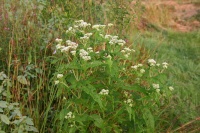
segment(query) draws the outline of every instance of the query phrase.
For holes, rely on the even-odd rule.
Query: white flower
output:
[[[146,71],[144,69],[140,69],[140,73],[144,73]]]
[[[112,23],[108,23],[108,27],[112,27],[114,25]]]
[[[138,67],[137,65],[133,65],[135,66],[131,66],[131,68],[135,69],[136,71]]]
[[[168,66],[168,63],[164,62],[162,64],[164,69],[165,67],[165,70]]]
[[[156,62],[154,59],[148,59],[148,64],[149,62],[150,66],[155,66]]]
[[[63,77],[63,74],[57,74],[57,77],[58,79]]]
[[[102,89],[99,93],[101,95],[108,95],[109,94],[109,90]]]
[[[63,48],[62,47],[61,52],[68,52],[69,51],[71,47],[69,46]]]
[[[156,92],[159,93],[160,91],[160,89],[156,89]]]
[[[152,84],[153,88],[155,89],[159,89],[159,84]]]
[[[59,82],[57,79],[55,82],[55,84],[56,86]]]
[[[131,107],[133,107],[133,104],[131,103],[128,105]]]
[[[143,66],[143,64],[139,64],[136,66],[141,67]]]
[[[71,112],[67,113],[67,115],[65,117],[65,119],[70,119],[75,118],[75,117],[72,112]]]
[[[158,63],[155,65],[159,67],[161,65]]]
[[[76,55],[76,51],[70,51],[70,52],[72,55]]]
[[[93,52],[93,48],[92,47],[88,47],[90,48],[87,48],[88,52]]]
[[[91,57],[89,56],[82,56],[82,59],[86,61],[91,60]]]
[[[60,43],[64,40],[57,38],[56,38],[55,41],[59,43]]]
[[[174,89],[171,85],[169,88],[170,91],[173,91]]]

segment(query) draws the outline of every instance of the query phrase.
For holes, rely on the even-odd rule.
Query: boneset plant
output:
[[[128,44],[117,36],[109,34],[114,25],[113,24],[101,25],[92,25],[82,20],[73,22],[75,24],[68,28],[65,34],[55,40],[56,45],[52,47],[53,51],[53,56],[48,58],[48,59],[55,69],[51,79],[52,87],[54,89],[49,90],[49,107],[46,111],[45,122],[48,119],[53,121],[49,127],[53,127],[54,132],[73,132],[77,131],[86,132],[148,132],[150,133],[155,132],[157,126],[156,123],[163,112],[159,112],[159,108],[163,108],[168,104],[173,88],[167,81],[167,78],[164,73],[168,66],[168,63],[164,62],[160,64],[153,59],[149,59],[144,63],[139,62],[138,51],[133,49],[134,45]],[[41,132],[45,130],[46,123],[43,124]]]
[[[19,103],[16,102],[12,103],[7,100],[10,95],[9,91],[6,89],[12,86],[11,84],[11,80],[8,78],[4,72],[0,72],[0,132],[3,133],[10,132],[15,133],[30,132],[30,131],[34,132],[38,132],[37,128],[34,127],[34,125],[33,121],[30,117],[26,116],[23,116],[21,112],[19,107]]]

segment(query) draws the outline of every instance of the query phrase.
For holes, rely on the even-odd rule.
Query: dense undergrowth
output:
[[[130,8],[130,1],[116,1],[112,0],[104,1],[85,0],[81,4],[79,0],[53,1],[35,0],[31,1],[25,0],[18,1],[20,2],[3,0],[1,1],[0,16],[2,23],[0,23],[0,92],[0,132],[44,132],[49,133],[58,132],[62,133],[69,132],[137,132],[151,133],[162,132],[198,132],[199,122],[199,88],[200,84],[199,79],[200,74],[199,63],[199,52],[200,32],[184,33],[175,33],[171,31],[157,32],[140,32],[137,28],[145,12],[145,8],[139,3]]]

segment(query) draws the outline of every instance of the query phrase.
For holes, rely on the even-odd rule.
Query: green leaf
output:
[[[8,107],[8,103],[5,101],[0,101],[0,107],[3,108],[7,108]]]
[[[33,126],[34,124],[32,118],[27,117],[26,120],[25,120],[27,125],[29,125]]]
[[[0,108],[0,112],[4,112],[2,108]]]
[[[27,85],[28,83],[26,79],[23,75],[21,75],[17,77],[18,82],[20,82],[22,84]]]
[[[92,61],[94,62],[87,63],[85,67],[87,68],[85,69],[97,67],[103,64],[101,61]]]
[[[10,120],[9,119],[6,115],[2,114],[0,116],[1,117],[1,121],[8,125],[10,124]]]
[[[154,131],[155,126],[154,119],[154,118],[150,110],[146,108],[143,110],[143,117],[145,121],[147,128],[150,129],[149,133],[155,132]]]
[[[94,121],[94,123],[97,127],[101,128],[105,128],[105,125],[103,119],[98,115],[95,114],[90,116]]]
[[[99,94],[95,92],[95,88],[90,84],[85,84],[87,85],[82,84],[84,85],[81,85],[81,89],[86,93],[92,97],[94,101],[98,103],[101,109],[102,108],[103,110],[103,105],[101,100]]]

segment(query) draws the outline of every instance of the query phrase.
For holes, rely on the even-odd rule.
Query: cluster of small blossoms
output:
[[[56,45],[56,49],[59,50],[61,50],[61,52],[68,52],[69,50],[76,51],[76,50],[78,46],[78,44],[69,40],[66,41],[67,46],[62,46],[61,43],[62,42],[61,39],[55,39],[58,41],[55,41],[59,43]],[[76,52],[71,52],[74,53]]]
[[[105,25],[101,25],[97,24],[99,25],[93,25],[92,28],[98,30],[98,31],[103,29],[107,26]]]
[[[63,77],[63,74],[57,74],[57,78],[59,79]],[[55,81],[55,85],[56,85],[61,81],[57,80]]]
[[[79,54],[82,59],[86,61],[91,60],[91,56],[89,56],[89,53],[83,49],[81,49],[80,52],[80,54]]]
[[[156,61],[153,59],[148,59],[148,64],[151,66],[155,66],[156,65]]]
[[[171,85],[169,88],[170,91],[173,91],[174,89]]]
[[[168,65],[168,63],[164,62],[162,64],[164,69],[167,69]]]
[[[109,90],[102,89],[99,93],[101,95],[108,95],[109,94]]]
[[[77,27],[84,28],[91,26],[91,24],[83,21],[84,20],[77,20],[79,21],[75,21],[74,29],[75,28],[79,28]]]
[[[109,39],[110,40],[109,43],[110,44],[112,45],[117,44],[121,46],[123,46],[126,42],[124,40],[120,39],[118,39],[118,36],[106,35],[105,34],[105,39]]]
[[[157,90],[155,91],[159,93],[160,91],[159,87],[160,88],[159,84],[152,84],[153,88]]]
[[[112,23],[108,23],[108,27],[112,27],[114,25]]]
[[[131,68],[137,70],[139,68],[141,68],[140,71],[140,73],[143,73],[141,74],[145,73],[145,70],[142,68],[141,67],[144,65],[142,64],[136,64],[138,65],[131,66]]]
[[[85,33],[83,37],[80,37],[81,40],[88,40],[89,38],[92,34],[93,33],[86,33],[86,35]]]
[[[132,53],[130,52],[135,52],[135,50],[133,49],[131,49],[127,47],[126,47],[122,49],[121,52],[121,54],[122,52],[127,59],[130,55]],[[124,44],[125,44],[125,43],[124,42]]]
[[[61,44],[63,40],[58,38],[56,38],[55,41],[60,44]]]
[[[75,117],[72,112],[71,112],[67,113],[67,115],[65,117],[65,119],[70,119],[75,118]]]
[[[128,104],[128,106],[133,107],[133,100],[129,97],[133,96],[129,93],[130,92],[124,91],[124,95],[126,98],[127,99],[123,102],[126,104]]]
[[[67,31],[66,29],[66,33],[75,33],[76,31],[73,27],[69,27]]]

